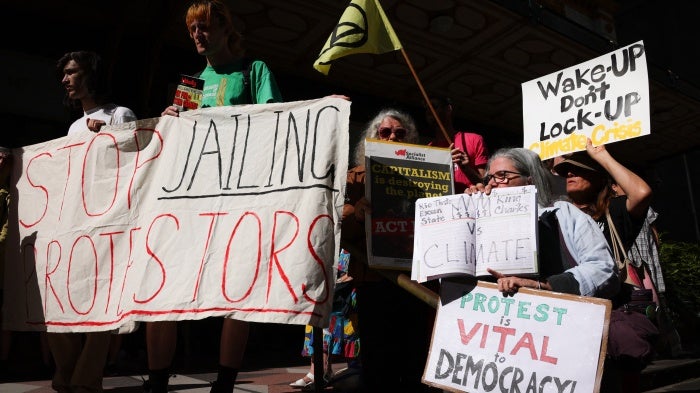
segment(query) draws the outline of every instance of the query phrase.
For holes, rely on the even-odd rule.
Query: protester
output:
[[[649,206],[639,233],[634,243],[630,249],[629,255],[630,259],[637,268],[643,268],[646,266],[650,274],[650,278],[659,294],[665,292],[665,283],[663,277],[662,269],[659,261],[658,248],[659,242],[658,233],[655,224],[658,214],[651,206]],[[612,198],[626,195],[625,191],[617,184],[613,182],[611,185],[612,189]]]
[[[451,144],[446,138],[429,108],[426,108],[426,120],[429,126],[434,133],[434,138],[429,142],[430,146],[451,148],[452,160],[455,166],[454,175],[454,186],[456,194],[463,193],[466,188],[479,182],[484,177],[484,169],[488,159],[488,150],[482,136],[475,133],[463,131],[456,131],[453,124],[453,106],[451,100],[445,97],[431,97],[431,103],[445,130],[451,139]]]
[[[365,216],[371,208],[365,194],[365,138],[406,143],[419,143],[414,120],[406,113],[400,110],[389,108],[380,111],[368,124],[361,136],[355,150],[353,167],[348,171],[345,204],[343,210],[341,245],[351,253],[350,272],[356,287],[357,297],[359,329],[362,345],[360,352],[363,391],[392,391],[415,392],[436,390],[420,382],[426,360],[435,310],[367,265],[365,235]]]
[[[602,229],[610,248],[614,247],[608,222],[608,214],[619,235],[623,246],[628,251],[634,243],[643,225],[652,197],[651,189],[643,179],[614,159],[603,145],[595,146],[587,139],[586,151],[577,152],[559,159],[554,169],[559,175],[566,178],[567,194],[572,203],[593,218]],[[622,283],[618,295],[613,298],[613,309],[608,337],[608,349],[601,388],[603,392],[639,392],[641,372],[653,358],[653,342],[658,334],[658,330],[646,316],[633,312],[623,312],[624,306],[630,302],[634,286]],[[611,186],[614,181],[626,195],[615,197]]]
[[[264,61],[245,59],[241,35],[234,26],[232,14],[224,2],[220,0],[197,0],[187,9],[185,20],[186,26],[198,54],[206,57],[207,65],[198,77],[204,80],[202,107],[244,104],[258,104],[283,101],[274,77]],[[177,335],[176,321],[160,321],[147,324],[146,336],[148,357],[149,379],[143,386],[154,393],[163,393],[167,391],[170,369],[176,351]],[[217,378],[212,384],[211,392],[220,393],[231,393],[242,362],[249,335],[249,322],[225,317],[222,328],[220,342],[219,364]],[[163,110],[162,115],[180,116],[178,107],[171,105]]]
[[[659,249],[660,241],[658,232],[655,224],[659,214],[650,206],[639,234],[630,250],[629,255],[630,260],[640,272],[640,276],[647,285],[652,285],[654,289],[654,301],[657,306],[655,312],[657,325],[660,335],[659,340],[656,345],[656,355],[673,358],[682,352],[680,337],[671,319],[664,295],[665,291],[665,284],[661,264],[659,258]],[[624,191],[617,184],[613,183],[612,188],[615,197],[624,195]]]
[[[499,272],[489,269],[490,273],[496,278],[499,290],[506,294],[512,294],[522,287],[560,292],[584,296],[605,297],[610,298],[618,291],[619,284],[610,250],[603,236],[595,222],[571,203],[563,201],[554,201],[551,191],[547,170],[536,153],[528,149],[520,148],[507,148],[496,151],[490,159],[486,169],[487,174],[482,183],[470,187],[465,192],[469,194],[480,192],[490,193],[492,188],[513,187],[533,184],[537,190],[538,214],[538,243],[540,274],[537,279],[504,275]]]
[[[207,65],[197,77],[205,80],[201,106],[208,107],[243,104],[259,104],[283,101],[274,76],[264,61],[250,59],[244,56],[243,39],[233,24],[233,16],[224,2],[220,0],[197,0],[187,10],[185,20],[187,29],[198,54],[206,57]],[[162,115],[178,116],[180,109],[172,104],[163,111]]]
[[[109,76],[101,58],[97,53],[86,51],[78,51],[65,53],[57,62],[57,72],[66,91],[64,104],[70,108],[82,108],[83,116],[73,122],[69,128],[68,135],[76,135],[83,133],[99,132],[103,126],[128,122],[136,120],[136,116],[131,109],[110,102]],[[52,382],[52,388],[60,393],[93,392],[101,392],[104,369],[112,335],[111,331],[83,333],[47,333],[48,344],[54,359],[56,368]]]
[[[337,277],[334,289],[333,305],[328,328],[323,329],[323,340],[322,344],[324,373],[323,377],[325,384],[332,384],[335,376],[333,369],[333,358],[343,358],[347,363],[347,368],[342,372],[343,378],[360,367],[359,359],[360,345],[360,340],[357,327],[358,323],[356,293],[353,283],[353,278],[348,274],[350,255],[347,251],[341,249],[338,262]],[[307,392],[315,390],[314,379],[314,363],[313,359],[314,353],[313,326],[307,325],[305,329],[305,334],[302,352],[302,356],[311,357],[311,364],[309,372],[301,378],[291,383],[291,387],[300,388]]]

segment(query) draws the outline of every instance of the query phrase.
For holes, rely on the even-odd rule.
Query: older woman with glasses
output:
[[[492,188],[532,185],[536,186],[539,209],[539,243],[540,277],[536,279],[505,275],[493,270],[488,271],[495,277],[500,291],[507,295],[512,295],[521,287],[547,290],[585,296],[612,297],[620,286],[614,270],[614,263],[610,250],[599,228],[591,218],[570,203],[562,201],[553,201],[546,170],[536,152],[522,148],[507,148],[496,151],[487,163],[485,181],[466,189],[465,193],[483,192],[489,194]]]
[[[360,339],[361,343],[360,353],[363,387],[357,391],[422,391],[425,387],[420,380],[424,368],[430,341],[431,323],[435,310],[417,298],[371,269],[359,254],[366,252],[365,233],[365,215],[370,207],[365,196],[365,139],[371,139],[407,143],[418,143],[419,136],[413,119],[409,114],[397,109],[389,108],[382,110],[368,123],[356,146],[353,166],[347,173],[346,199],[344,204],[341,238],[342,245],[351,249],[350,274],[356,287]],[[407,235],[404,242],[413,242]]]
[[[390,342],[383,342],[386,324],[380,316],[387,313],[385,299],[374,291],[379,288],[384,291],[391,290],[394,285],[386,281],[378,274],[370,270],[365,261],[343,250],[340,255],[350,259],[343,279],[349,286],[351,306],[346,315],[339,315],[334,309],[329,329],[324,329],[323,340],[324,386],[333,383],[336,378],[342,379],[357,372],[358,367],[362,366],[365,378],[374,379],[373,375],[384,377],[387,369],[376,365],[384,359],[380,356],[373,360],[366,360],[366,352],[383,351]],[[380,111],[367,125],[356,146],[353,166],[347,173],[347,182],[345,202],[342,218],[342,246],[350,245],[354,252],[366,250],[364,225],[365,213],[369,211],[369,203],[365,196],[365,139],[372,139],[395,142],[418,143],[418,134],[413,118],[408,114],[395,108],[387,108]],[[316,389],[312,362],[309,372],[301,378],[291,383],[290,387],[299,388],[307,392]],[[307,325],[302,356],[313,357],[313,328]],[[349,367],[339,376],[333,373],[331,358],[345,358]],[[363,333],[361,341],[357,332],[358,314],[357,305],[366,302],[362,307]],[[366,382],[376,389],[375,382]],[[382,337],[375,342],[374,337]]]

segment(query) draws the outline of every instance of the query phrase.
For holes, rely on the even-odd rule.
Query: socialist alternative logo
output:
[[[347,18],[341,18],[341,20],[337,25],[329,38],[328,47],[323,50],[319,56],[320,57],[328,51],[335,47],[358,48],[363,46],[368,41],[367,26],[367,16],[365,10],[356,4],[350,3],[345,12],[344,17],[347,15]],[[343,19],[355,21],[361,21],[362,25],[352,22],[344,22]],[[356,11],[359,15],[353,15]],[[320,63],[323,64],[330,64],[328,63]]]

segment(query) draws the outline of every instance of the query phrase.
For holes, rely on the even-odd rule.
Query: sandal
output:
[[[289,384],[290,387],[299,388],[304,388],[309,386],[312,385],[314,381],[314,374],[309,372],[303,377]]]
[[[322,389],[328,386],[330,386],[332,381],[333,375],[332,371],[327,371],[324,375],[323,379],[322,388]],[[316,390],[315,383],[312,376],[312,381],[308,384],[302,387],[301,390],[303,392],[313,392]]]

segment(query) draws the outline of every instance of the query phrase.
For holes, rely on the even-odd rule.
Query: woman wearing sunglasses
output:
[[[381,111],[369,121],[356,146],[352,167],[347,174],[347,183],[341,235],[341,244],[358,251],[352,251],[349,272],[356,287],[358,313],[362,378],[365,390],[380,391],[426,391],[426,387],[420,380],[429,348],[431,322],[434,315],[434,309],[367,266],[366,261],[356,255],[366,250],[365,235],[365,213],[371,209],[365,195],[365,138],[371,139],[416,144],[420,140],[414,121],[409,114],[397,109],[388,108]],[[406,237],[405,242],[413,241]]]
[[[604,235],[609,246],[614,248],[609,221],[614,225],[624,248],[628,253],[641,230],[649,208],[652,196],[652,190],[643,179],[614,159],[604,145],[594,146],[588,138],[586,150],[557,158],[553,170],[559,175],[565,178],[567,194],[572,203],[595,220]],[[613,306],[608,337],[608,348],[603,377],[602,392],[640,392],[641,371],[650,363],[654,356],[654,345],[658,335],[658,329],[645,314],[626,311],[626,305],[630,303],[634,286],[622,282],[616,297],[612,298]],[[620,196],[615,196],[613,184],[621,189]]]
[[[513,276],[506,276],[496,271],[488,270],[496,280],[499,290],[507,295],[512,295],[521,287],[547,290],[578,295],[611,298],[620,286],[614,270],[614,263],[609,247],[596,223],[588,216],[571,203],[553,200],[547,175],[547,170],[536,153],[528,149],[520,148],[507,148],[496,151],[488,162],[484,181],[466,189],[465,193],[483,192],[489,194],[493,188],[532,185],[536,186],[539,211],[539,243],[540,277],[536,279]]]

